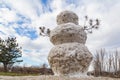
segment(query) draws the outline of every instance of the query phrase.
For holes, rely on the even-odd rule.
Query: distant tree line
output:
[[[12,73],[23,74],[27,74],[31,75],[29,74],[40,75],[53,75],[54,74],[51,68],[49,68],[46,66],[45,65],[47,64],[44,64],[40,66],[30,66],[28,67],[24,65],[25,66],[17,66],[17,65],[12,67],[10,71],[8,71]],[[4,72],[4,70],[3,66],[0,66],[0,72]]]

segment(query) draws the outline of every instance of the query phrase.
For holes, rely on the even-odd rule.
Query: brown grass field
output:
[[[52,76],[48,76],[42,75],[40,76],[0,76],[0,80],[120,80],[120,78],[115,78],[101,77],[78,77],[80,78],[76,77],[62,77]]]

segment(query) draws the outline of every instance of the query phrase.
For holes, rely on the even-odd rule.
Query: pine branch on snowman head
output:
[[[50,33],[50,29],[48,27],[47,30],[44,26],[40,26],[42,27],[39,27],[40,31],[40,35],[43,36],[48,36],[49,38]]]
[[[86,31],[88,33],[93,33],[93,29],[99,29],[100,21],[99,19],[89,19],[88,16],[85,16],[85,19],[83,27],[84,31]],[[42,26],[38,28],[40,29],[40,35],[43,36],[48,36],[49,38],[51,30],[50,29],[43,26]]]

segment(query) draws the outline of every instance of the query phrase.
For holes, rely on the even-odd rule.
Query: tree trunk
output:
[[[4,72],[8,72],[7,65],[6,63],[3,63],[4,68]]]

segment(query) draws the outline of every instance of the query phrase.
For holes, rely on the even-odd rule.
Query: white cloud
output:
[[[40,37],[36,39],[32,40],[29,38],[25,36],[23,37],[18,36],[20,37],[17,37],[17,40],[20,46],[22,46],[22,51],[23,49],[22,53],[24,58],[28,58],[28,59],[37,63],[41,64],[45,62],[46,63],[47,62],[47,58],[49,51],[52,47],[53,46],[48,39],[49,38],[44,37]],[[30,50],[28,52],[23,50]]]
[[[62,10],[64,6],[64,2],[66,1],[63,0],[53,0],[50,5],[53,10],[60,11]]]
[[[89,36],[88,43],[90,43],[91,47],[93,43],[94,46],[92,47],[96,49],[99,48],[110,48],[108,49],[120,47],[119,42],[120,44],[120,38],[118,38],[118,34],[120,33],[119,29],[120,30],[119,24],[120,25],[119,21],[120,21],[119,17],[120,17],[119,15],[120,11],[118,9],[120,2],[115,3],[114,5],[110,7],[109,11],[105,11],[105,12],[98,14],[101,15],[101,26],[100,26],[101,28],[96,32]],[[99,46],[96,48],[94,47]],[[106,5],[105,9],[107,7]],[[104,8],[103,6],[102,8]]]
[[[33,20],[37,17],[36,6],[37,5],[39,11],[40,9],[40,12],[42,8],[40,7],[42,7],[41,4],[38,3],[40,3],[39,0],[34,0],[36,1],[30,0],[18,0],[20,1],[14,0],[8,0],[4,2],[6,3],[11,7],[17,11],[19,12],[17,13],[19,13],[26,16],[27,17],[28,17]]]
[[[4,24],[7,24],[9,22],[15,22],[17,19],[16,13],[13,11],[11,11],[7,8],[1,8],[0,11],[0,22]]]

